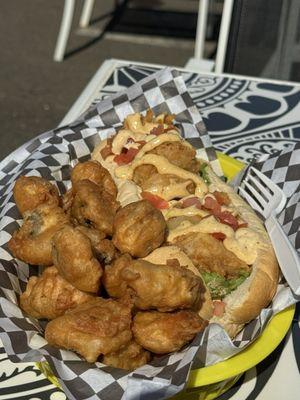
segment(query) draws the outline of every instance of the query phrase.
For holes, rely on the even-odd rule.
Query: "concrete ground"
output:
[[[181,29],[184,39],[181,46],[176,46],[176,40],[166,47],[159,41],[146,40],[147,44],[134,41],[134,37],[128,40],[122,36],[110,33],[100,39],[77,35],[78,22],[83,0],[77,0],[73,27],[68,44],[68,52],[83,46],[81,50],[69,55],[62,63],[55,63],[52,58],[63,9],[63,0],[11,0],[1,2],[0,47],[0,159],[31,138],[44,131],[56,127],[100,65],[105,59],[116,58],[183,66],[193,54],[193,42],[195,15],[187,14],[186,21],[181,17]],[[102,1],[96,0],[93,15],[94,23],[92,28],[101,29],[110,19],[101,19],[102,15],[112,11],[114,0]],[[143,7],[153,5],[167,9],[166,1],[174,6],[174,0],[141,1]],[[190,0],[186,2],[177,1],[178,5],[186,3],[187,11],[192,12],[197,10],[197,1]],[[138,19],[134,13],[122,25],[131,24],[130,18]],[[178,33],[174,27],[170,30],[176,37]],[[159,26],[165,23],[160,23],[159,16],[155,17]],[[119,30],[114,26],[110,26],[112,31]]]

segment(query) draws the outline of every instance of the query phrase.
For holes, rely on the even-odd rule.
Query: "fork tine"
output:
[[[252,208],[258,211],[263,214],[263,209],[245,190],[241,187],[239,187],[238,190],[239,192],[245,200],[249,203]]]
[[[274,210],[276,214],[280,212],[281,212],[285,205],[287,200],[286,196],[282,189],[278,187],[278,186],[262,173],[255,168],[251,166],[252,173],[256,174],[258,177],[267,187],[273,194],[272,196],[273,198],[273,202],[272,206],[273,212]]]
[[[254,197],[254,198],[259,204],[262,208],[265,208],[267,204],[267,202],[261,195],[250,183],[245,181],[243,184],[249,191],[252,198]],[[271,199],[272,201],[272,196],[269,200],[269,203]]]
[[[255,168],[251,166],[250,170],[269,188],[271,192],[281,194],[282,192],[280,188],[273,182],[272,183],[271,179],[266,176],[261,172]]]
[[[251,181],[261,193],[262,196],[265,197],[266,200],[269,200],[273,195],[273,193],[270,193],[270,192],[267,187],[263,186],[261,183],[255,176],[249,175],[247,178],[247,180]]]
[[[276,214],[280,213],[283,209],[285,207],[287,200],[287,198],[284,192],[282,190],[281,192],[281,197],[279,203],[276,208]]]

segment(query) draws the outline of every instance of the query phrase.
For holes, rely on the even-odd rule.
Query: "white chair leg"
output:
[[[195,42],[194,53],[194,57],[189,59],[185,66],[186,69],[207,72],[211,72],[214,67],[214,61],[210,60],[204,59],[204,52],[206,35],[209,0],[199,0],[198,14],[196,35]]]
[[[94,4],[94,0],[85,0],[84,3],[82,12],[79,23],[79,27],[82,28],[86,28],[89,24],[91,17],[92,12]]]
[[[63,60],[67,43],[69,36],[73,18],[75,2],[75,0],[65,0],[63,13],[59,34],[58,36],[54,53],[54,61],[59,62]]]
[[[195,44],[194,57],[195,59],[199,60],[204,58],[204,51],[206,34],[207,22],[208,10],[208,6],[209,0],[199,0],[198,16],[197,23],[197,27]]]
[[[231,21],[232,17],[232,13],[234,0],[225,0],[224,2],[221,22],[218,41],[216,56],[215,67],[215,73],[222,73],[224,68],[225,61],[225,57],[227,49],[228,39]]]

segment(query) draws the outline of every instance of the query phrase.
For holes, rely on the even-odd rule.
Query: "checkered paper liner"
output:
[[[73,124],[46,133],[23,146],[0,165],[0,283],[0,337],[11,360],[15,362],[38,361],[47,360],[69,399],[101,399],[106,400],[150,398],[161,399],[168,398],[182,390],[187,381],[189,372],[194,362],[194,367],[208,365],[227,358],[240,351],[258,335],[272,315],[295,302],[289,288],[284,285],[279,285],[277,293],[270,308],[262,311],[260,316],[245,327],[233,343],[218,325],[212,324],[203,334],[199,334],[190,345],[179,352],[154,358],[152,362],[132,372],[106,366],[100,363],[90,364],[74,353],[49,346],[43,337],[45,322],[26,317],[18,306],[18,296],[25,290],[27,281],[30,276],[38,274],[38,268],[27,265],[13,258],[7,248],[7,244],[14,230],[19,227],[21,220],[13,199],[12,191],[14,183],[20,175],[39,175],[56,184],[63,194],[70,185],[70,170],[77,162],[89,159],[92,151],[99,141],[114,133],[128,114],[135,112],[144,112],[151,107],[156,115],[162,112],[174,113],[182,134],[186,138],[198,149],[198,155],[210,161],[217,173],[221,172],[214,152],[200,115],[189,96],[182,79],[175,70],[165,69],[143,80],[126,91],[104,100],[92,107]]]
[[[252,163],[253,166],[262,172],[282,189],[287,198],[286,206],[278,217],[278,221],[279,221],[292,244],[296,249],[300,258],[300,141],[279,152],[277,152],[268,157],[262,157],[262,159]]]

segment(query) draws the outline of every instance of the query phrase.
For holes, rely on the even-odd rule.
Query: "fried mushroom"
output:
[[[108,170],[101,165],[98,161],[94,160],[90,160],[85,162],[77,164],[73,169],[71,173],[71,177],[72,185],[75,186],[79,181],[83,180],[87,180],[91,181],[101,187],[115,199],[116,199],[117,195],[117,188]]]
[[[8,244],[8,246],[13,256],[27,263],[35,265],[43,265],[48,266],[53,264],[52,257],[52,238],[56,232],[60,230],[65,225],[69,223],[69,220],[61,208],[54,205],[42,204],[33,210],[25,213],[23,225],[21,226],[19,230],[14,232]]]
[[[163,354],[180,350],[182,347],[193,339],[197,333],[204,330],[208,323],[199,317],[199,316],[196,312],[187,310],[170,313],[163,313],[155,311],[147,312],[139,312],[135,315],[132,329],[135,339],[141,346],[150,351],[157,354]]]
[[[108,264],[112,262],[118,254],[118,251],[113,244],[111,240],[105,238],[105,233],[104,233],[92,228],[88,228],[84,226],[77,226],[76,229],[80,231],[90,239],[93,251],[96,257],[101,263]]]
[[[13,193],[16,205],[23,217],[25,212],[34,210],[38,206],[42,204],[46,204],[58,206],[60,201],[58,189],[52,184],[48,181],[40,177],[34,176],[20,176],[16,181],[13,189]]]
[[[141,200],[127,205],[118,211],[115,218],[114,223],[113,244],[123,253],[128,253],[136,257],[144,257],[164,242],[166,233],[166,223],[162,214],[159,210],[152,206],[152,204],[146,200]]]
[[[33,276],[29,278],[25,292],[22,293],[20,297],[20,306],[26,313],[35,318],[41,319],[39,318],[54,319],[64,314],[66,310],[83,303],[92,300],[94,297],[77,289],[73,286],[61,276],[59,274],[57,269],[53,266],[45,269],[41,276]]]
[[[199,309],[204,298],[205,289],[201,278],[185,268],[175,265],[159,265],[140,259],[134,260],[127,254],[120,257],[114,261],[112,265],[106,267],[103,278],[103,283],[108,293],[111,297],[120,298],[129,294],[132,298],[136,307],[143,310],[152,309],[157,309],[162,312],[188,308],[192,308]]]
[[[45,332],[45,337],[49,344],[56,347],[75,351],[81,355],[89,362],[96,362],[98,357],[103,354],[107,354],[116,352],[123,346],[130,342],[132,337],[131,328],[131,309],[130,307],[112,299],[104,299],[99,297],[94,300],[80,305],[73,309],[68,311],[62,316],[51,321],[47,324]]]
[[[87,180],[81,180],[73,186],[74,198],[71,209],[71,214],[77,223],[81,225],[99,230],[107,235],[112,235],[113,231],[113,223],[116,212],[119,207],[119,203],[115,200],[113,196],[91,181]]]
[[[78,289],[87,292],[94,293],[98,292],[100,285],[100,279],[102,275],[102,268],[100,264],[94,256],[92,250],[91,242],[88,237],[78,230],[70,226],[66,226],[58,232],[56,234],[53,238],[53,250],[52,248],[53,262],[59,272],[65,279]]]
[[[134,370],[145,364],[149,362],[151,357],[150,353],[142,348],[139,344],[132,340],[131,342],[123,347],[119,351],[112,353],[110,353],[104,356],[102,362],[107,365],[117,368],[128,370]]]

